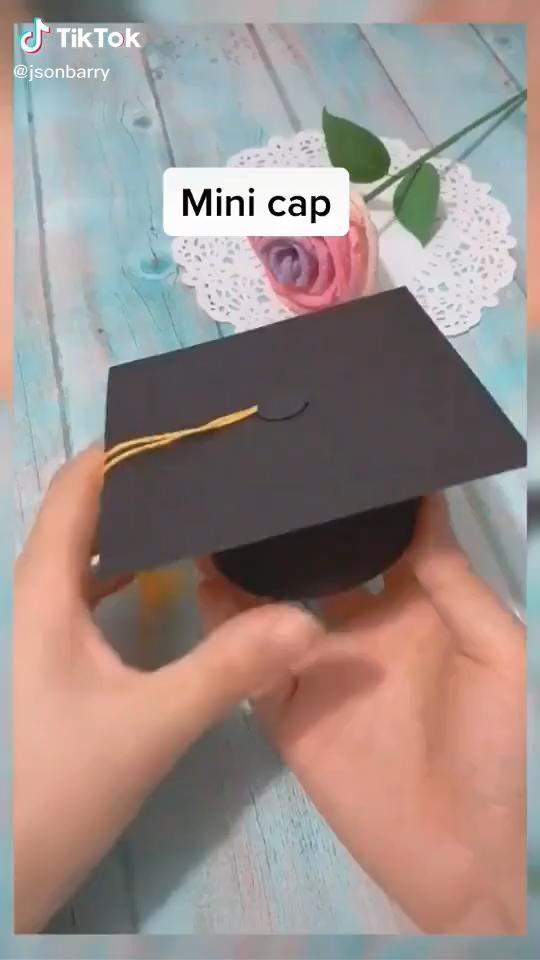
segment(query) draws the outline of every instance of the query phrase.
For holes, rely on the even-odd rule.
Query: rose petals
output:
[[[357,195],[351,195],[351,212],[349,233],[343,237],[250,237],[252,247],[264,266],[269,281],[276,295],[294,312],[307,312],[374,293],[376,285],[378,250],[378,237],[363,200]]]

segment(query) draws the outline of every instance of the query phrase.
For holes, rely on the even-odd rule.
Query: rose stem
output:
[[[406,175],[446,149],[467,134],[489,120],[506,111],[503,120],[521,106],[527,99],[527,89],[510,98],[501,105],[465,127],[460,131],[433,148],[392,176],[363,196],[364,201],[368,203]]]

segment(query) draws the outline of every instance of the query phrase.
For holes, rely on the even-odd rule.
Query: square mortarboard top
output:
[[[360,583],[384,571],[410,543],[419,499],[434,491],[526,465],[526,443],[406,287],[201,345],[113,367],[110,371],[107,402],[106,450],[129,439],[197,426],[257,404],[258,412],[240,422],[143,453],[116,465],[105,477],[98,535],[100,576],[124,574],[171,563],[184,558],[211,554],[225,576],[255,594],[291,599],[315,597]]]

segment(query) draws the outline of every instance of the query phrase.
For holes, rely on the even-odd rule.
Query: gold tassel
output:
[[[235,424],[253,416],[258,412],[258,405],[223,416],[201,425],[172,432],[136,438],[119,443],[105,452],[104,474],[106,474],[120,463],[146,452],[168,446],[182,439],[207,432],[219,430]]]

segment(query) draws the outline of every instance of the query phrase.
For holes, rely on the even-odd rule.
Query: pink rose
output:
[[[251,245],[264,266],[269,281],[274,291],[283,303],[295,313],[310,312],[374,293],[376,288],[378,256],[378,237],[364,202],[358,195],[351,195],[350,231],[343,237],[261,237],[250,238]]]

